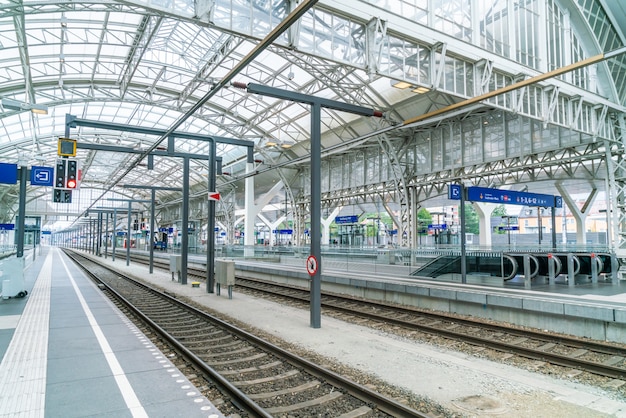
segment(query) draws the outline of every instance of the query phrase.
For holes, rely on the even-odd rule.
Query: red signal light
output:
[[[67,182],[67,188],[74,189],[76,188],[77,184],[76,180],[72,179],[69,179]]]

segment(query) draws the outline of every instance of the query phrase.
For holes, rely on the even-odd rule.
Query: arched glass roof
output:
[[[166,130],[190,110],[288,14],[290,1],[280,0],[261,2],[241,0],[52,2],[37,0],[0,0],[0,97],[23,103],[19,110],[2,105],[0,117],[0,162],[34,165],[53,166],[56,159],[57,139],[65,134],[66,113],[84,119]],[[423,0],[321,2],[238,74],[237,81],[252,82],[384,110],[387,118],[375,121],[336,111],[322,112],[323,147],[330,148],[344,144],[418,114],[476,95],[466,83],[462,90],[454,79],[437,79],[437,67],[445,52],[432,34],[446,35],[462,44],[449,43],[446,64],[464,78],[480,57],[464,50],[462,42],[473,42],[478,52],[484,42],[472,38],[472,1],[438,2]],[[257,156],[268,164],[276,164],[307,155],[310,132],[309,109],[304,105],[253,95],[234,88],[223,88],[179,126],[178,131],[254,141]],[[83,188],[129,194],[113,184],[130,167],[123,183],[180,187],[182,168],[178,159],[155,157],[154,169],[147,169],[145,160],[139,163],[136,155],[80,149],[77,155],[83,167]],[[597,20],[611,28],[610,34],[598,33],[600,26],[590,25],[598,39],[615,39],[610,47],[623,45],[624,5],[618,1],[551,1],[581,11],[593,8]],[[85,143],[119,146],[138,151],[154,146],[155,136],[83,127],[70,129],[70,137]],[[217,147],[226,171],[242,171],[246,153],[245,148],[222,144]],[[473,10],[482,14],[483,26],[495,32],[487,37],[494,46],[498,26],[493,21],[504,15],[500,0],[492,0],[493,7]],[[209,152],[208,142],[176,139],[176,151],[206,156]],[[11,218],[17,195],[16,187],[0,185],[0,199],[6,218]],[[193,160],[189,182],[202,184],[207,182],[207,161]],[[523,66],[493,46],[494,61],[500,57],[502,70],[512,73]],[[401,79],[433,91],[426,96],[390,86]],[[50,189],[43,189],[33,195],[50,212],[56,212]],[[616,105],[626,103],[625,85],[613,83]],[[90,204],[91,193],[85,193],[71,212],[77,213]],[[623,60],[611,67],[612,77],[624,76]],[[48,107],[48,115],[38,115],[28,110],[43,106]],[[403,28],[420,29],[411,36],[401,33]],[[158,192],[161,199],[167,199],[168,192]],[[147,197],[146,190],[132,193]],[[429,23],[428,6],[433,9]]]

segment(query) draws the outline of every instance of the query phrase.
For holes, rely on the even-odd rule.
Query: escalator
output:
[[[518,266],[514,259],[500,256],[493,253],[474,253],[466,257],[466,262],[467,274],[478,274],[488,276],[502,277],[502,273],[508,279],[513,278],[518,272]],[[461,274],[461,259],[460,255],[441,255],[410,274],[412,276],[430,277],[435,278],[447,274]]]
[[[430,277],[435,278],[444,274],[453,273],[460,273],[461,257],[456,255],[440,255],[434,259],[410,274],[412,276]]]
[[[566,277],[570,275],[584,281],[591,280],[592,275],[608,275],[612,273],[611,253],[514,253],[472,252],[466,256],[466,271],[468,275],[476,275],[501,277],[505,281],[511,280],[518,276],[522,277],[527,275],[531,279],[548,277],[550,273],[550,263],[554,264],[554,276]],[[436,278],[450,274],[461,274],[461,256],[456,254],[447,254],[438,256],[410,274],[411,276]],[[568,264],[568,257],[571,265]]]

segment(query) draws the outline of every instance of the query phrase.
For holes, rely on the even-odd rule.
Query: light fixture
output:
[[[268,140],[265,145],[267,146],[265,147],[273,147],[277,145],[278,145],[278,143],[270,140]]]
[[[390,82],[391,86],[400,89],[405,89],[413,86],[411,83],[404,81],[390,80]]]
[[[288,149],[292,147],[295,143],[291,141],[284,141],[286,142],[282,142],[280,146],[284,149]]]
[[[427,87],[419,86],[412,90],[412,92],[420,94],[422,94],[426,93],[430,91]]]
[[[38,114],[44,114],[42,115],[48,114],[48,107],[44,105],[32,104],[22,102],[6,98],[2,98],[1,103],[3,108],[13,110],[18,110],[20,111],[29,110],[33,113]]]

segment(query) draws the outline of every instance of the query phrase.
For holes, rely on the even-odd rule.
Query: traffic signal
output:
[[[54,188],[65,188],[66,180],[66,164],[67,160],[63,159],[59,159],[56,164],[55,175]]]
[[[78,189],[80,184],[80,165],[78,159],[72,159],[65,158],[61,159],[58,159],[56,163],[54,186],[57,189],[70,189],[68,190]]]
[[[76,189],[78,185],[78,164],[77,160],[71,159],[67,161],[67,166],[66,183],[65,187],[68,189]]]
[[[54,180],[53,201],[59,203],[72,203],[72,190],[79,188],[80,173],[78,160],[74,159],[63,158],[57,160],[54,172]]]
[[[72,201],[72,191],[70,190],[58,189],[55,188],[53,192],[53,201],[57,203],[71,203]]]

